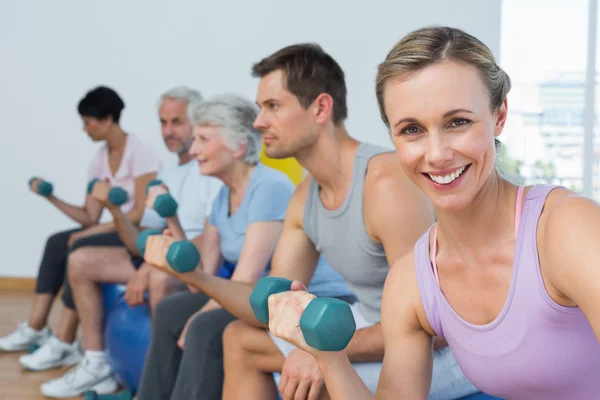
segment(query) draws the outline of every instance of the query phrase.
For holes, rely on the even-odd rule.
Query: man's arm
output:
[[[424,193],[406,177],[394,154],[384,154],[374,158],[370,164],[365,183],[364,192],[364,216],[366,229],[373,240],[382,243],[389,265],[393,266],[397,261],[411,252],[417,240],[434,222],[434,212],[431,203]],[[357,330],[355,334],[345,351],[348,358],[353,362],[382,361],[384,354],[383,332],[380,323],[368,328]]]
[[[284,222],[282,232],[277,243],[273,257],[270,276],[284,277],[293,280],[298,280],[307,285],[312,278],[316,267],[319,255],[314,246],[303,230],[301,225],[307,186],[305,181],[296,190],[290,201]],[[267,328],[267,325],[257,320],[248,301],[255,284],[240,281],[223,279],[197,270],[190,273],[176,275],[182,282],[198,288],[216,301],[222,306],[241,320],[258,327]],[[245,241],[252,241],[255,236],[248,230]],[[257,248],[265,245],[265,243],[256,243]],[[255,250],[248,250],[249,253]]]
[[[117,232],[120,238],[123,242],[130,253],[134,255],[140,256],[137,249],[136,245],[136,241],[138,237],[140,232],[136,225],[133,224],[118,207],[110,209]]]
[[[125,214],[126,218],[136,225],[141,221],[144,212],[145,206],[145,191],[147,186],[150,181],[156,178],[156,173],[152,172],[139,176],[135,178],[135,202],[133,207],[130,211]]]

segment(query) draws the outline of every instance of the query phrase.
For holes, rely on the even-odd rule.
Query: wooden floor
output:
[[[0,400],[19,400],[26,399],[35,400],[47,399],[40,392],[40,386],[44,381],[59,377],[69,369],[61,369],[42,372],[31,372],[22,370],[18,362],[20,354],[14,353],[0,353]],[[13,290],[2,290],[0,292],[0,336],[4,336],[14,330],[19,322],[26,320],[29,313],[33,291]],[[50,326],[55,328],[62,305],[57,301],[50,319]]]

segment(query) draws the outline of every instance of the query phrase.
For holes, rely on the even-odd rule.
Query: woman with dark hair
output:
[[[24,369],[37,370],[73,365],[80,360],[82,353],[75,339],[78,318],[66,277],[68,253],[83,246],[123,246],[113,222],[99,224],[104,206],[86,191],[84,206],[71,205],[58,198],[52,193],[41,196],[81,227],[56,233],[48,238],[39,269],[31,312],[27,321],[20,324],[16,331],[0,339],[0,351],[23,351],[34,345],[43,346],[32,354],[21,356],[20,362]],[[124,132],[119,123],[125,104],[115,91],[107,87],[100,86],[89,91],[80,101],[77,108],[83,123],[84,132],[95,142],[103,142],[89,168],[89,180],[97,179],[122,188],[128,193],[128,200],[120,207],[133,223],[139,223],[144,210],[145,188],[148,182],[153,179],[160,168],[160,161],[154,149],[132,134]],[[65,282],[62,301],[66,306],[60,318],[56,337],[47,326],[47,320],[55,297]],[[30,181],[31,190],[36,194],[41,180],[37,178]]]

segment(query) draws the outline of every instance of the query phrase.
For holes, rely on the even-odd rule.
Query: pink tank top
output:
[[[510,400],[531,400],[600,399],[600,346],[589,323],[581,310],[576,307],[564,307],[553,301],[545,289],[541,274],[537,250],[537,226],[545,201],[553,186],[538,185],[531,187],[523,203],[521,187],[518,196],[515,221],[517,234],[511,283],[504,307],[494,321],[485,325],[474,325],[461,318],[452,308],[440,290],[435,259],[437,241],[434,236],[431,254],[429,243],[429,229],[415,244],[415,258],[418,285],[423,306],[429,323],[437,335],[446,339],[459,365],[468,379],[480,390],[488,394]]]

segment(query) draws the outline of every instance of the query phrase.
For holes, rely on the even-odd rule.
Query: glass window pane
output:
[[[505,129],[500,138],[504,145],[500,157],[500,163],[505,175],[516,182],[528,184],[540,183],[559,184],[581,192],[583,185],[583,154],[586,56],[587,50],[587,28],[588,0],[503,0],[500,65],[511,77],[513,86],[508,98],[509,114]]]

